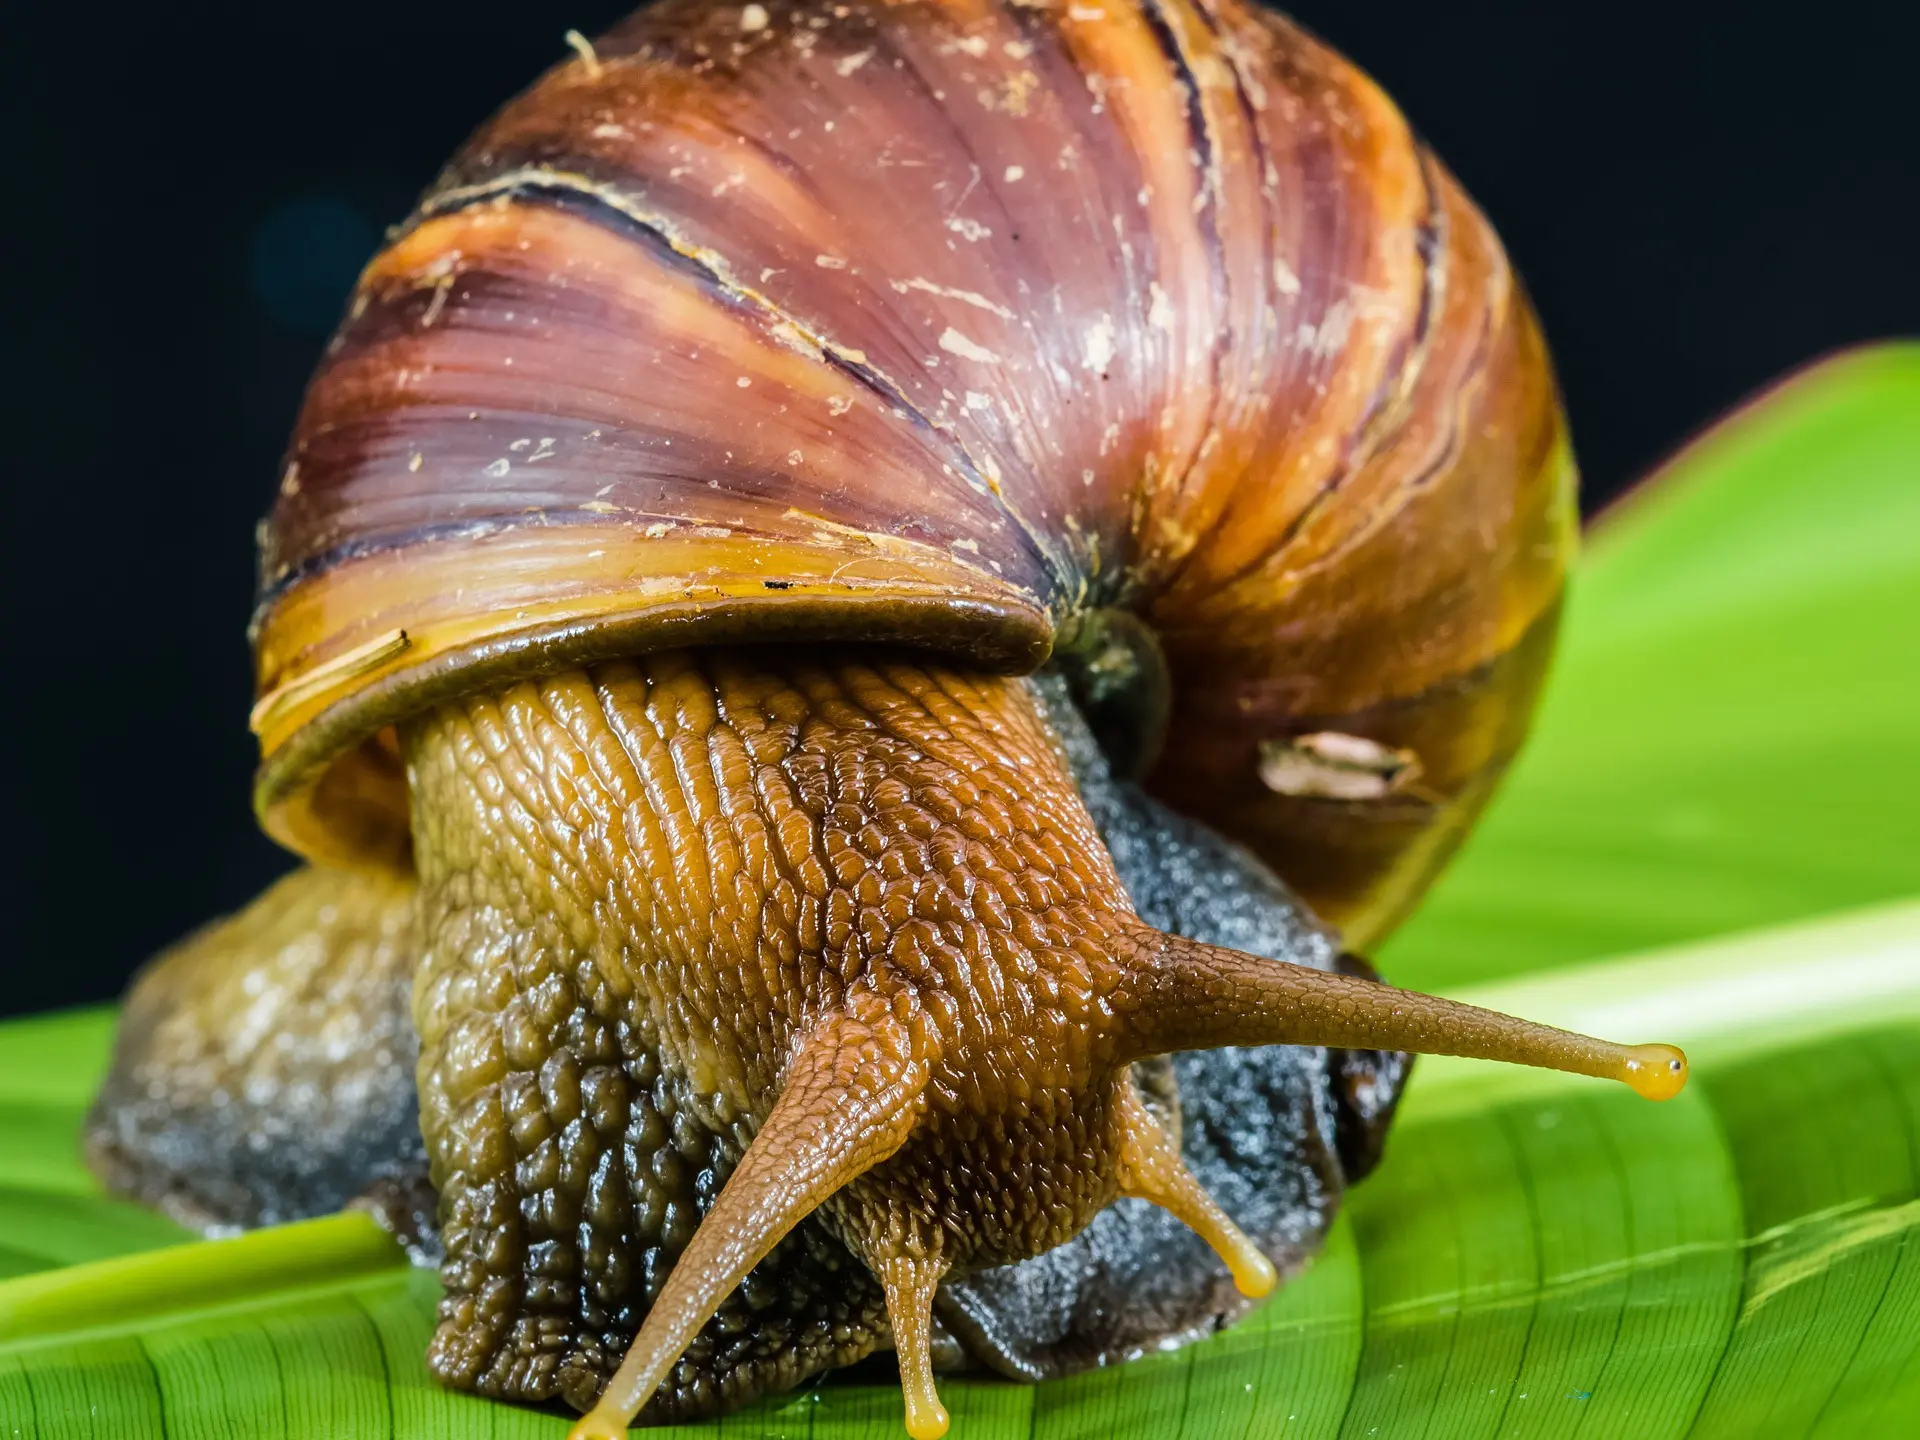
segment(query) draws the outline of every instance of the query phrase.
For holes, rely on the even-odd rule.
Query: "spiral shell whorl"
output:
[[[1486,224],[1369,80],[1283,19],[1234,3],[713,5],[673,0],[642,12],[511,104],[457,157],[403,233],[371,265],[307,400],[265,542],[257,632],[262,815],[276,836],[318,858],[363,858],[403,847],[405,810],[382,728],[434,699],[511,675],[642,649],[763,638],[888,640],[929,647],[988,668],[1029,669],[1092,608],[1126,607],[1158,636],[1173,693],[1153,789],[1257,849],[1363,939],[1391,919],[1460,830],[1521,738],[1572,538],[1571,468],[1550,373],[1531,315]],[[1419,752],[1424,788],[1366,803],[1277,793],[1258,778],[1263,743],[1324,729]]]

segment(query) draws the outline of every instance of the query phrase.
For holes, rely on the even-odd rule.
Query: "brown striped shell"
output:
[[[1362,946],[1386,929],[1453,845],[1519,743],[1544,664],[1575,529],[1572,460],[1537,324],[1486,222],[1371,81],[1287,20],[1236,0],[930,0],[728,4],[665,0],[556,67],[470,141],[364,276],[306,399],[262,544],[262,595],[255,622],[260,814],[271,834],[315,860],[364,863],[405,856],[407,807],[391,726],[438,699],[519,675],[642,650],[744,640],[892,641],[1015,672],[1063,657],[1098,719],[1111,678],[1151,791],[1257,851]]]

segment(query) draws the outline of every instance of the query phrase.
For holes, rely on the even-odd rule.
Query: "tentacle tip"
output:
[[[568,1432],[567,1440],[626,1440],[628,1433],[627,1420],[602,1411],[597,1407],[578,1420]]]
[[[950,1423],[949,1413],[935,1395],[916,1396],[908,1392],[905,1419],[907,1434],[914,1440],[940,1440],[947,1433]]]
[[[1663,1044],[1647,1044],[1630,1048],[1620,1078],[1641,1096],[1654,1101],[1664,1101],[1674,1097],[1684,1088],[1689,1072],[1688,1062],[1684,1052],[1675,1046]]]
[[[1272,1293],[1278,1283],[1278,1272],[1272,1261],[1257,1249],[1248,1244],[1246,1253],[1229,1262],[1233,1281],[1240,1294],[1250,1299],[1261,1299]]]

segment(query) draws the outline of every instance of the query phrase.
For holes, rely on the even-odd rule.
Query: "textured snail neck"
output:
[[[795,1226],[816,1208],[882,1282],[917,1440],[946,1427],[933,1389],[929,1310],[940,1277],[1033,1256],[1074,1235],[1120,1192],[1150,1199],[1189,1223],[1221,1254],[1239,1284],[1263,1292],[1273,1267],[1189,1175],[1139,1099],[1129,1065],[1153,1054],[1222,1044],[1333,1043],[1492,1056],[1622,1078],[1650,1093],[1684,1075],[1676,1066],[1651,1087],[1637,1074],[1649,1056],[1375,984],[1180,941],[1145,926],[1135,914],[1027,683],[859,652],[686,651],[576,672],[451,704],[410,727],[405,739],[426,918],[426,950],[417,991],[422,1120],[444,1211],[448,1292],[432,1358],[445,1375],[484,1387],[502,1364],[559,1364],[572,1377],[558,1388],[580,1404],[597,1389],[610,1357],[579,1331],[646,1316],[631,1349],[575,1437],[617,1435],[671,1375],[710,1316]],[[577,1268],[618,1269],[619,1257],[582,1252],[571,1270],[554,1242],[515,1227],[633,1226],[651,1182],[609,1167],[587,1134],[616,1128],[627,1080],[654,1056],[680,1105],[739,1158],[705,1220],[616,1315],[580,1299]],[[586,1217],[548,1195],[570,1167],[593,1169]],[[525,1254],[523,1274],[501,1274],[493,1258]]]
[[[678,1316],[679,1344],[787,1226],[824,1198],[850,1244],[873,1260],[942,1242],[955,1252],[887,1277],[904,1304],[924,1298],[905,1278],[1035,1253],[1072,1233],[1116,1193],[1110,1168],[1080,1163],[1115,1144],[1108,1113],[1119,1065],[1108,1003],[1133,917],[1102,846],[1024,684],[857,656],[708,650],[577,672],[441,708],[405,734],[427,941],[417,993],[422,1117],[448,1233],[447,1299],[431,1360],[442,1377],[474,1389],[513,1388],[517,1366],[550,1366],[555,1390],[585,1408],[619,1358],[606,1348],[641,1316]],[[725,1194],[734,1196],[775,1134],[775,1101],[797,1096],[803,1058],[822,1079],[795,1130],[846,1144],[805,1183],[789,1168],[762,1187],[803,1198],[800,1212],[714,1214],[700,1236],[746,1236],[729,1254],[689,1255],[691,1196],[647,1154],[622,1159],[622,1107],[711,1134],[735,1158],[759,1137]],[[832,1057],[864,1054],[876,1112],[828,1113],[830,1101],[859,1099]],[[836,1196],[856,1168],[893,1148],[892,1171]],[[934,1116],[914,1143],[864,1121]],[[629,1248],[647,1273],[626,1279],[611,1249]],[[923,1191],[928,1205],[894,1204],[891,1189]],[[869,1334],[830,1362],[850,1361],[874,1342]],[[999,1176],[990,1194],[970,1189],[980,1175]],[[583,1219],[600,1234],[576,1243]]]
[[[526,923],[553,924],[594,961],[612,1012],[645,1019],[718,1124],[765,1113],[798,1038],[860,991],[925,1015],[929,1035],[1026,1048],[1047,1024],[1073,1084],[1112,1059],[1076,1044],[1112,1047],[1091,1024],[1120,977],[1112,958],[1134,918],[1102,844],[1023,684],[908,663],[746,651],[681,652],[556,677],[441,709],[408,733],[420,873],[431,911],[484,908]],[[1029,991],[1044,974],[1058,1020],[1039,1020]]]

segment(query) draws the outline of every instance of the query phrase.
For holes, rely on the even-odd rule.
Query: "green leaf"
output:
[[[1561,1434],[1608,1436],[1894,1434],[1920,1417],[1920,903],[1529,979],[1469,995],[1561,1024],[1659,1033],[1691,1047],[1696,1080],[1676,1102],[1654,1106],[1605,1083],[1462,1061],[1423,1061],[1383,1170],[1359,1190],[1320,1261],[1251,1320],[1202,1345],[1036,1389],[986,1380],[942,1387],[964,1437],[1158,1435],[1190,1437]],[[0,1281],[0,1435],[563,1435],[564,1420],[439,1391],[421,1364],[438,1290],[368,1220],[347,1216]],[[897,1389],[833,1383],[674,1435],[892,1437],[900,1433]],[[9,1088],[12,1035],[0,1031],[0,1094]],[[46,1106],[67,1114],[71,1100],[39,1078]],[[76,1068],[96,1068],[105,1027],[95,1021],[93,1049]],[[98,1201],[100,1224],[139,1213]]]
[[[1461,859],[1380,959],[1393,979],[1420,988],[1441,988],[1871,904],[1920,891],[1920,401],[1920,343],[1861,349],[1799,375],[1703,436],[1598,523],[1572,589],[1560,655],[1532,740]]]
[[[1357,1189],[1322,1258],[1254,1317],[1206,1343],[1036,1389],[982,1379],[943,1384],[958,1440],[1154,1437],[1872,1436],[1920,1433],[1920,900],[1919,674],[1910,622],[1920,608],[1920,347],[1886,347],[1822,366],[1700,442],[1603,525],[1575,604],[1552,698],[1510,791],[1435,903],[1386,957],[1393,974],[1557,1024],[1690,1047],[1695,1080],[1675,1102],[1651,1106],[1614,1085],[1462,1061],[1421,1061],[1379,1174]],[[74,1136],[105,1057],[112,1017],[98,1010],[0,1026],[0,1436],[562,1437],[564,1418],[440,1391],[421,1363],[438,1292],[368,1220],[349,1215],[208,1243],[101,1196],[74,1156]],[[901,1401],[891,1385],[834,1383],[667,1435],[897,1440]]]

